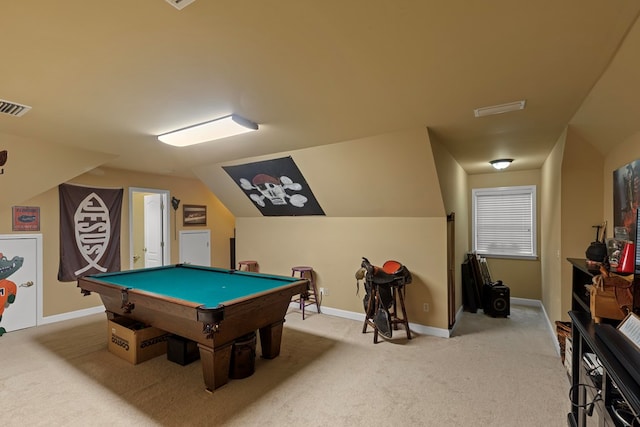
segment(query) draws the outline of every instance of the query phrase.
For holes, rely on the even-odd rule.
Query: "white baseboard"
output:
[[[540,303],[540,307],[541,307],[547,321],[554,345],[557,355],[560,357],[561,353],[558,340],[557,333],[555,326],[550,320],[542,303]]]
[[[94,314],[103,313],[105,312],[105,308],[103,305],[94,307],[56,315],[44,317],[37,323],[40,325],[54,323],[61,321],[73,319],[82,317]]]
[[[410,330],[420,334],[428,335],[446,338],[450,338],[450,332],[449,330],[422,325],[409,322]],[[361,321],[364,322],[365,317],[364,313],[359,313],[323,306],[321,308],[322,313],[338,317]],[[299,305],[296,303],[291,303],[289,307],[293,309],[299,309]],[[315,312],[315,310],[312,305],[310,311]]]
[[[523,298],[511,297],[509,302],[513,305],[522,305],[527,306],[542,307],[542,304],[540,300],[528,299]]]

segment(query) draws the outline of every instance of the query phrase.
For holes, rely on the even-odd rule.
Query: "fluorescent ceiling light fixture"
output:
[[[252,131],[258,130],[257,124],[234,114],[219,118],[159,135],[158,138],[161,142],[171,145],[182,147],[233,136]]]
[[[513,161],[513,159],[496,159],[498,160],[493,160],[489,162],[495,169],[500,170],[507,169]]]
[[[479,108],[474,110],[475,117],[484,117],[484,116],[500,114],[508,112],[521,110],[525,108],[526,100],[521,100],[515,102]]]

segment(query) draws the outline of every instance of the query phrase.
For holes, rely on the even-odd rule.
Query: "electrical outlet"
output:
[[[424,302],[423,307],[424,312],[429,312],[429,303],[425,303]]]
[[[320,290],[320,294],[323,296],[329,296],[329,292],[328,288],[321,287]]]

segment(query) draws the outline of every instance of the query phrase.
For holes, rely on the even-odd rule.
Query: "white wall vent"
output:
[[[0,113],[5,114],[16,116],[20,117],[28,112],[32,107],[15,103],[15,102],[8,101],[0,99]]]
[[[181,10],[185,7],[194,2],[196,0],[166,0],[167,2],[176,8],[176,9]]]

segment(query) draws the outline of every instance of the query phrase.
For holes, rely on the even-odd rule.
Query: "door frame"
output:
[[[164,190],[138,187],[129,187],[129,269],[134,269],[134,249],[133,216],[134,216],[133,199],[135,193],[149,193],[162,195],[163,234],[163,240],[164,244],[163,249],[163,265],[167,265],[171,263],[170,238],[170,220],[169,222],[170,214],[169,207],[170,193],[168,190]]]
[[[36,293],[37,291],[36,300],[36,326],[43,324],[44,320],[43,313],[43,248],[42,244],[43,242],[43,234],[0,234],[0,239],[35,239],[36,243]]]
[[[160,266],[164,265],[166,257],[163,252],[164,243],[162,233],[163,227],[165,222],[161,209],[164,207],[163,196],[158,194],[145,193],[141,193],[144,216],[143,221],[143,250],[142,255],[144,268],[153,267],[158,266],[158,261],[160,261]],[[162,231],[160,236],[156,235],[157,230]],[[139,235],[139,230],[136,229],[136,235]],[[134,212],[139,205],[137,202]]]
[[[456,295],[455,291],[456,289],[455,266],[455,212],[452,212],[447,215],[447,280],[448,316],[448,329],[451,330],[455,324],[456,320]]]

